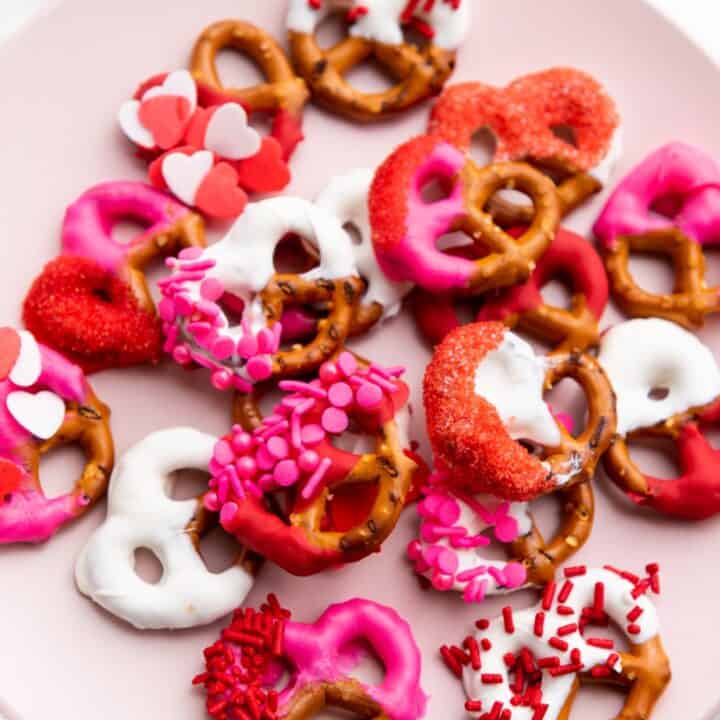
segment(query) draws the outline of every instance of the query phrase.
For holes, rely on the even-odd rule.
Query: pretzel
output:
[[[706,286],[703,246],[717,243],[720,229],[720,169],[714,160],[698,149],[679,143],[671,143],[655,151],[627,175],[613,193],[593,228],[602,244],[613,294],[625,313],[635,317],[662,317],[691,329],[702,327],[706,315],[720,311],[720,288]],[[632,252],[655,253],[669,257],[675,269],[675,286],[672,294],[659,294],[646,291],[637,284],[630,271],[629,261]],[[668,217],[663,217],[656,210],[665,211]]]
[[[670,665],[660,638],[657,611],[647,596],[648,590],[659,593],[659,577],[657,564],[649,564],[645,578],[607,566],[603,569],[591,569],[581,566],[565,568],[563,581],[553,582],[546,587],[542,600],[534,607],[518,611],[507,605],[498,618],[477,620],[478,633],[465,637],[461,646],[443,646],[440,650],[447,667],[462,681],[467,698],[465,709],[482,720],[514,717],[516,713],[534,720],[569,720],[578,690],[588,681],[620,686],[628,693],[617,720],[645,720],[650,718],[654,708],[670,681]],[[628,640],[627,650],[616,649],[615,642],[595,626],[606,627],[611,620]]]
[[[206,567],[199,551],[200,538],[213,527],[212,517],[204,508],[202,499],[175,500],[167,495],[172,483],[171,474],[180,469],[206,470],[212,458],[216,438],[190,428],[173,428],[152,433],[128,450],[120,460],[110,483],[107,519],[95,532],[79,555],[75,569],[75,578],[79,590],[112,614],[140,629],[181,629],[210,623],[227,614],[250,591],[259,562],[252,553],[242,549],[233,567],[220,573],[211,573]],[[140,548],[150,549],[163,565],[162,581],[151,585],[136,574],[133,563],[133,553]]]
[[[541,340],[555,345],[558,352],[580,352],[599,343],[599,321],[608,302],[608,284],[602,260],[589,242],[572,232],[560,227],[547,252],[540,258],[529,280],[523,284],[498,291],[484,298],[475,319],[479,321],[498,320],[513,328],[517,327]],[[411,307],[418,327],[431,344],[437,344],[460,323],[453,298],[445,294],[438,295],[418,289],[413,296]],[[572,284],[573,293],[568,310],[545,303],[541,293],[541,288],[557,277],[568,278]],[[509,234],[518,235],[523,231],[511,229]]]
[[[278,197],[251,204],[224,239],[204,251],[185,251],[173,265],[173,273],[159,282],[164,297],[159,306],[166,338],[165,349],[180,365],[198,365],[210,369],[213,386],[222,390],[234,388],[242,392],[250,392],[254,383],[273,378],[295,376],[313,372],[342,346],[351,329],[357,306],[365,287],[355,267],[351,240],[336,217],[300,198]],[[281,350],[282,316],[290,308],[326,304],[330,309],[329,315],[317,322],[317,332],[309,343]],[[302,274],[276,273],[273,254],[282,239],[291,234],[298,235],[316,248],[319,259],[319,265]],[[234,324],[233,315],[241,315],[240,324]]]
[[[38,543],[50,539],[62,526],[79,518],[104,495],[113,462],[113,441],[109,426],[110,410],[94,394],[81,369],[47,347],[38,344],[31,333],[2,327],[0,333],[0,471],[0,544],[25,542]],[[46,497],[39,479],[40,458],[55,447],[78,444],[86,457],[85,466],[72,491],[51,499]]]
[[[538,358],[528,344],[496,321],[463,326],[451,332],[437,348],[424,376],[424,399],[429,436],[438,468],[447,471],[451,486],[514,501],[524,501],[561,488],[568,488],[592,478],[598,461],[614,437],[616,420],[614,395],[604,371],[594,358],[586,354],[564,353]],[[554,417],[542,398],[542,392],[568,376],[579,384],[587,400],[588,410],[585,428],[574,436]],[[539,457],[529,452],[518,440],[526,441],[539,450]]]
[[[661,319],[630,320],[611,329],[603,337],[599,359],[612,383],[617,397],[618,417],[618,434],[604,457],[604,466],[609,476],[633,502],[664,514],[687,520],[702,520],[720,512],[720,481],[717,468],[719,454],[703,436],[702,429],[720,423],[720,369],[711,351],[694,336],[676,325]],[[631,458],[628,447],[630,440],[666,438],[675,442],[681,467],[681,476],[669,479],[661,479],[644,474]],[[666,394],[654,395],[655,388],[661,388]]]
[[[529,166],[521,163],[498,163],[481,169],[456,148],[436,137],[420,136],[402,145],[378,169],[371,191],[369,203],[375,253],[382,269],[391,280],[412,282],[430,291],[474,294],[527,280],[538,258],[548,249],[561,217],[555,187],[551,180]],[[497,191],[508,187],[517,187],[532,196],[536,212],[532,223],[521,237],[515,239],[497,225],[484,206]],[[436,242],[443,234],[462,230],[486,253],[478,260],[470,260],[437,250]],[[435,202],[425,202],[421,190],[433,181],[447,185],[448,197]]]
[[[554,538],[547,543],[537,527],[526,503],[501,502],[489,496],[471,493],[447,486],[441,474],[437,474],[430,485],[424,489],[424,499],[417,505],[421,520],[419,537],[408,545],[408,554],[417,572],[430,580],[434,588],[441,591],[454,590],[462,593],[465,602],[481,602],[487,597],[510,592],[531,585],[544,585],[553,579],[557,567],[578,551],[589,537],[593,525],[594,499],[590,482],[585,482],[557,492],[562,508],[562,523]],[[492,539],[485,532],[492,527],[494,539],[507,549],[509,560],[505,562],[484,557],[482,548],[491,545]]]
[[[280,388],[288,394],[258,426],[260,415],[250,396],[236,401],[236,415],[245,420],[218,443],[210,469],[213,476],[205,503],[209,510],[219,511],[222,525],[240,541],[295,575],[308,575],[341,563],[360,560],[379,548],[395,526],[418,467],[405,451],[408,443],[400,418],[408,397],[408,387],[397,378],[403,373],[402,368],[386,369],[372,363],[364,369],[349,352],[341,352],[335,361],[322,364],[316,382],[281,381]],[[338,530],[328,526],[326,512],[332,493],[348,485],[377,486],[377,493],[366,517],[354,527]],[[358,424],[361,432],[375,438],[374,450],[359,454],[341,449],[330,441],[346,432],[351,418]],[[272,495],[290,490],[290,508],[287,520],[272,511]]]
[[[288,18],[289,38],[292,56],[299,73],[306,80],[315,101],[331,111],[361,122],[382,120],[406,110],[438,93],[454,70],[456,55],[469,26],[470,12],[467,0],[378,0],[291,0]],[[347,73],[368,59],[375,59],[397,83],[383,92],[365,93],[352,86],[346,78]],[[329,49],[322,49],[315,36],[318,27],[329,15],[346,10],[350,27],[348,37]],[[404,40],[402,28],[406,25],[416,25],[428,38],[428,47],[421,48]]]
[[[326,708],[341,708],[357,717],[378,720],[419,720],[425,713],[427,698],[420,685],[421,655],[408,624],[392,609],[368,600],[358,598],[329,606],[314,624],[293,622],[289,611],[281,607],[275,595],[271,594],[258,611],[248,608],[236,610],[229,626],[223,630],[219,639],[204,650],[206,670],[193,679],[193,685],[203,685],[207,694],[206,712],[215,720],[231,716],[263,717],[269,720],[306,720],[316,716]],[[376,656],[385,669],[382,682],[371,685],[354,678],[351,673],[367,652]],[[280,672],[277,668],[288,668],[290,678],[281,691],[272,689]]]
[[[429,124],[429,133],[441,137],[465,152],[469,151],[474,133],[483,128],[489,129],[497,143],[493,161],[525,161],[558,176],[558,196],[564,216],[605,185],[621,152],[621,128],[615,104],[601,85],[590,75],[572,68],[554,68],[518,78],[503,89],[475,82],[456,85],[446,89],[434,105]],[[499,196],[494,199],[492,208],[496,218],[502,224],[527,224],[532,220],[532,207]],[[556,134],[557,127],[570,128],[573,134],[574,144]]]
[[[159,191],[141,183],[113,182],[98,185],[84,192],[66,211],[62,232],[62,256],[48,264],[33,284],[24,302],[23,317],[26,326],[42,342],[58,350],[87,372],[148,362],[158,363],[162,350],[162,336],[153,301],[145,276],[145,268],[157,258],[171,256],[186,248],[205,246],[204,227],[201,218]],[[126,243],[113,239],[112,228],[124,219],[140,222],[147,229]]]

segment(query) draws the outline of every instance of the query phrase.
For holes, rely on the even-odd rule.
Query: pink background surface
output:
[[[115,126],[114,112],[139,81],[157,71],[185,66],[196,34],[210,21],[231,17],[253,20],[282,38],[285,0],[213,0],[209,2],[126,0],[121,3],[71,0],[35,23],[0,51],[2,167],[0,174],[0,221],[5,249],[0,267],[0,322],[17,324],[22,296],[42,265],[57,252],[63,208],[84,189],[101,180],[143,178],[143,170]],[[104,514],[103,505],[46,546],[0,548],[0,717],[6,700],[24,719],[153,717],[180,720],[203,717],[203,697],[188,684],[200,667],[201,649],[215,638],[221,624],[178,633],[138,632],[117,621],[75,591],[72,572],[76,555]],[[454,79],[505,83],[520,74],[558,64],[576,65],[597,75],[616,98],[625,120],[626,151],[618,171],[623,172],[659,144],[678,137],[718,153],[717,110],[720,105],[720,86],[716,69],[674,29],[640,2],[579,3],[574,0],[516,0],[511,4],[476,2],[473,30]],[[660,611],[664,621],[663,638],[673,663],[674,681],[654,715],[660,720],[696,719],[715,702],[720,648],[716,642],[718,574],[707,569],[719,544],[720,518],[696,525],[674,523],[631,509],[603,479],[598,477],[596,530],[577,560],[597,564],[610,562],[640,571],[648,561],[660,560],[664,571]],[[464,605],[455,594],[420,593],[403,552],[416,527],[414,513],[407,513],[381,554],[358,565],[307,579],[294,578],[267,566],[247,602],[257,604],[268,591],[275,591],[300,620],[314,620],[328,603],[362,595],[394,606],[411,621],[424,655],[424,689],[432,696],[428,718],[464,717],[462,692],[438,660],[438,645],[462,638],[481,611]],[[102,373],[92,380],[99,394],[112,406],[114,435],[120,452],[153,430],[186,423],[217,434],[228,428],[229,398],[208,390],[203,376],[185,374],[166,364],[161,368]],[[312,199],[334,174],[381,161],[396,144],[424,128],[427,107],[390,124],[360,129],[311,107],[306,113],[306,140],[294,159],[292,192]],[[405,316],[355,346],[377,361],[406,362],[416,388],[428,355]],[[583,691],[574,716],[592,720],[615,716],[622,696],[603,688]],[[71,481],[72,453],[63,453],[44,464],[45,478],[55,487]],[[602,202],[598,199],[567,223],[576,230],[587,231]],[[703,335],[720,352],[717,321],[710,321]],[[530,592],[512,598],[517,608],[532,603]],[[494,615],[503,603],[491,600],[481,614]],[[550,502],[540,515],[551,519]]]

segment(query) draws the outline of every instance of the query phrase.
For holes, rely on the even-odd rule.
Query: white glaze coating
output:
[[[563,664],[569,663],[572,649],[579,648],[585,669],[605,664],[612,651],[588,645],[578,632],[562,637],[569,645],[567,652],[561,652],[548,645],[548,639],[557,634],[556,629],[578,620],[582,608],[593,604],[595,584],[600,581],[605,585],[605,611],[633,644],[641,644],[657,636],[659,632],[659,621],[655,607],[645,595],[633,600],[631,593],[633,585],[611,571],[591,568],[584,576],[572,578],[573,590],[565,605],[576,610],[573,616],[557,614],[554,609],[545,613],[543,638],[537,637],[534,632],[535,615],[542,610],[540,603],[535,607],[513,613],[515,633],[506,634],[502,617],[494,618],[487,630],[478,633],[477,638],[487,637],[492,644],[492,651],[482,653],[482,668],[478,673],[467,666],[462,677],[467,698],[482,700],[484,707],[488,709],[498,700],[509,708],[512,693],[508,685],[509,672],[502,658],[508,651],[516,654],[525,646],[537,657],[559,655]],[[576,677],[573,673],[554,678],[544,670],[542,683],[543,703],[549,706],[543,720],[556,720],[568,698]],[[632,636],[626,632],[626,614],[637,605],[644,611],[636,621],[640,628],[640,633]],[[522,706],[512,708],[512,720],[532,720],[534,710]],[[500,674],[504,680],[498,685],[482,684],[480,673]],[[590,627],[585,634],[590,637],[603,634]],[[619,660],[614,667],[620,671],[621,665]]]
[[[367,280],[368,287],[363,300],[368,303],[377,302],[383,306],[383,319],[391,318],[397,314],[401,308],[403,298],[413,289],[411,283],[399,283],[389,280],[379,267],[373,248],[368,208],[368,195],[374,176],[374,171],[369,169],[358,169],[347,174],[334,178],[316,200],[317,205],[337,217],[343,225],[350,223],[357,229],[360,242],[353,242],[353,250],[358,271]]]
[[[711,350],[695,336],[678,325],[663,319],[634,319],[615,326],[603,335],[598,360],[607,373],[617,397],[618,433],[624,435],[635,429],[649,427],[689,408],[706,404],[720,396],[720,370]],[[665,388],[670,391],[665,399],[651,399],[648,394],[655,388]]]
[[[217,438],[190,428],[174,428],[153,433],[129,449],[116,464],[109,486],[107,518],[90,539],[77,560],[74,576],[79,590],[110,612],[140,629],[180,629],[210,623],[226,614],[243,601],[253,584],[253,577],[238,565],[218,574],[210,573],[185,530],[200,506],[196,499],[178,501],[169,497],[172,472],[179,469],[207,470]],[[164,568],[163,576],[157,584],[146,583],[134,571],[134,551],[146,547],[157,556]]]
[[[561,434],[556,421],[543,398],[543,393],[546,364],[545,359],[537,356],[530,345],[514,333],[506,330],[501,345],[486,355],[476,369],[474,383],[475,393],[494,405],[511,438],[528,440],[548,446],[557,446],[561,440]]]
[[[387,45],[398,45],[404,42],[401,18],[409,0],[322,0],[321,5],[317,10],[306,0],[290,0],[287,24],[290,30],[301,33],[313,34],[326,17],[335,12],[348,11],[355,7],[365,7],[368,12],[357,19],[350,29],[351,36],[366,38]],[[426,13],[420,4],[414,16],[431,26],[435,32],[433,43],[438,47],[449,50],[457,50],[462,44],[470,26],[470,0],[463,0],[456,11],[446,0],[435,0],[432,10]]]

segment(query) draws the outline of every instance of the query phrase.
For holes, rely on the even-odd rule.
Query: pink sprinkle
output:
[[[237,352],[240,357],[246,359],[252,358],[257,354],[258,344],[254,335],[250,334],[246,334],[237,341]]]
[[[455,573],[458,567],[459,561],[456,553],[450,550],[445,550],[439,554],[436,560],[436,567],[445,574],[452,575]]]
[[[474,580],[466,586],[463,596],[464,601],[469,603],[474,602],[478,603],[484,601],[487,584],[487,580]]]
[[[257,382],[265,380],[271,376],[272,372],[272,363],[268,358],[256,356],[248,360],[246,368],[251,379]]]
[[[487,566],[478,566],[478,567],[465,571],[457,575],[457,581],[462,582],[468,582],[474,579],[479,576],[487,573]]]
[[[382,403],[383,395],[382,391],[378,386],[368,382],[363,382],[357,390],[356,399],[359,406],[365,410],[371,410],[376,408]]]
[[[266,447],[268,452],[274,457],[279,460],[281,460],[287,457],[289,450],[287,441],[283,437],[277,436],[273,436],[267,442]]]
[[[384,367],[375,363],[371,363],[369,370],[379,374],[387,379],[392,380],[404,374],[407,369],[403,366]]]
[[[313,446],[321,442],[325,439],[326,434],[322,427],[316,424],[306,425],[301,431],[302,444]]]
[[[341,379],[341,374],[336,364],[331,362],[326,362],[320,367],[319,374],[321,381],[327,385],[331,385]]]
[[[353,392],[351,387],[345,382],[337,382],[330,387],[328,391],[328,399],[333,406],[340,408],[344,408],[350,405],[353,400]]]
[[[210,318],[214,318],[218,317],[221,313],[220,309],[214,302],[210,302],[206,300],[201,300],[196,303],[196,311]]]
[[[302,490],[301,495],[306,500],[311,498],[315,493],[318,487],[322,482],[331,464],[330,458],[324,458],[320,463],[313,475],[309,479]]]
[[[252,445],[252,436],[248,433],[242,431],[233,435],[231,442],[233,450],[238,454],[242,454],[248,451]]]
[[[219,337],[213,344],[211,350],[214,357],[219,360],[224,360],[232,356],[235,346],[232,340],[227,337]]]
[[[397,391],[397,385],[394,383],[387,380],[381,376],[376,373],[371,373],[368,375],[368,379],[388,392],[393,393]]]
[[[176,315],[175,310],[175,303],[171,300],[167,298],[163,298],[158,305],[158,312],[162,320],[171,324],[175,319]]]
[[[505,566],[504,573],[505,586],[510,589],[514,589],[522,586],[526,581],[527,577],[527,573],[526,569],[522,563],[512,561]]]
[[[224,287],[222,282],[216,278],[207,278],[201,283],[200,290],[201,297],[210,302],[214,302],[220,299],[224,293]]]
[[[212,512],[217,512],[220,506],[218,500],[216,493],[212,492],[208,492],[204,497],[203,502],[204,507],[208,510]]]
[[[227,390],[232,386],[233,382],[232,374],[226,370],[217,370],[211,374],[211,382],[215,388],[221,391]]]
[[[188,365],[191,361],[190,353],[188,349],[185,345],[179,345],[173,349],[172,354],[174,361],[181,365]]]
[[[293,412],[294,415],[299,417],[303,415],[309,411],[315,406],[315,401],[311,398],[302,400],[294,409]]]
[[[194,362],[204,368],[212,370],[216,369],[215,363],[201,354],[191,350],[190,352],[190,356]]]
[[[488,574],[495,580],[497,585],[501,587],[505,586],[505,577],[503,571],[496,567],[492,566],[488,568]]]
[[[295,392],[314,397],[318,399],[326,399],[327,393],[323,389],[312,385],[309,383],[291,380],[284,380],[279,383],[280,389],[286,392]]]
[[[215,260],[208,258],[206,259],[199,259],[195,261],[176,263],[176,266],[180,267],[184,271],[206,271],[214,267],[216,264]]]
[[[324,430],[333,434],[339,434],[345,431],[349,425],[349,419],[346,412],[337,408],[329,407],[323,413],[321,419],[321,423]]]
[[[458,502],[451,498],[444,498],[442,503],[439,504],[434,515],[440,523],[446,526],[453,526],[460,519],[461,513],[461,509]]]
[[[252,393],[253,387],[248,381],[241,377],[236,374],[233,378],[233,385],[239,392],[246,393]]]
[[[407,553],[408,557],[412,560],[417,560],[421,558],[421,543],[417,540],[412,540],[408,545],[407,549]]]
[[[264,471],[268,471],[273,469],[276,463],[276,459],[268,452],[265,446],[260,446],[257,450],[256,455],[255,455],[257,464],[260,469]]]
[[[277,351],[278,347],[275,334],[272,329],[262,328],[257,335],[258,347],[258,353],[271,354]]]
[[[203,249],[198,247],[191,247],[187,248],[183,248],[178,255],[179,258],[183,260],[194,260],[198,258],[203,253]]]
[[[276,465],[273,472],[273,479],[282,487],[288,487],[296,483],[300,475],[298,467],[295,461],[290,459],[283,460]]]
[[[320,462],[320,456],[314,451],[310,450],[306,450],[298,457],[298,464],[301,470],[308,473],[313,472],[317,467]]]
[[[437,590],[442,591],[446,591],[451,589],[453,585],[453,580],[452,576],[442,573],[442,571],[436,571],[433,575],[431,580],[433,587]]]
[[[217,442],[214,448],[213,457],[220,465],[228,465],[234,461],[234,453],[230,443],[223,439]]]
[[[354,356],[348,352],[342,352],[337,360],[337,365],[342,373],[347,377],[353,375],[357,370],[358,365]]]
[[[235,466],[237,471],[241,477],[247,480],[252,479],[257,472],[257,464],[253,458],[249,456],[243,456],[237,460]]]
[[[237,504],[233,502],[228,502],[223,505],[220,511],[220,518],[221,524],[225,527],[232,522],[236,515],[239,509]]]
[[[178,294],[175,298],[175,309],[178,314],[184,317],[189,317],[194,312],[194,305],[190,298],[186,295]]]
[[[293,414],[291,418],[291,440],[293,447],[299,450],[302,446],[302,432],[300,415]]]

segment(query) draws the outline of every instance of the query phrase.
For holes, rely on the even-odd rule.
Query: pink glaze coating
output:
[[[701,244],[714,244],[720,241],[720,167],[709,155],[697,148],[680,142],[673,142],[656,150],[630,172],[616,188],[595,224],[594,233],[607,248],[612,247],[617,237],[639,235],[675,227],[679,229],[689,238]],[[670,217],[651,211],[654,207]]]
[[[97,185],[84,192],[66,211],[62,233],[62,251],[64,255],[78,256],[92,259],[105,269],[116,273],[126,264],[129,253],[152,237],[165,232],[191,211],[164,193],[144,183],[125,181],[117,181]],[[111,236],[114,225],[123,220],[134,220],[147,225],[147,230],[127,243],[118,242]]]
[[[66,401],[82,402],[86,398],[87,386],[82,370],[51,349],[39,345],[42,365],[40,376],[32,386],[20,388],[7,377],[0,381],[0,544],[23,542],[41,542],[48,539],[64,524],[74,518],[86,502],[74,492],[52,499],[46,498],[28,463],[28,449],[39,441],[13,417],[6,404],[9,394],[18,390],[34,393],[42,391],[51,391]]]
[[[375,251],[380,267],[392,280],[413,282],[431,291],[444,291],[467,287],[476,268],[473,260],[441,252],[436,245],[438,239],[451,230],[454,221],[465,214],[463,186],[456,176],[467,161],[462,152],[440,139],[421,136],[401,146],[379,169],[372,186],[369,200]],[[426,202],[422,195],[423,188],[433,181],[452,184],[452,189],[447,197],[436,202]]]

